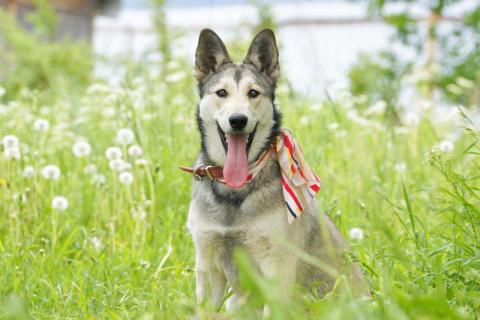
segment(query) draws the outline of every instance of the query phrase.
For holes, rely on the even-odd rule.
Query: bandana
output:
[[[276,138],[275,142],[272,147],[265,151],[256,162],[249,167],[249,174],[247,178],[247,182],[251,182],[265,166],[270,159],[278,161],[281,171],[281,180],[285,206],[289,224],[293,223],[302,213],[315,196],[320,189],[321,184],[320,180],[306,162],[300,147],[288,129],[282,128]],[[195,175],[195,170],[183,167],[181,167],[183,171],[194,172]],[[225,183],[224,177],[220,177],[213,180]]]

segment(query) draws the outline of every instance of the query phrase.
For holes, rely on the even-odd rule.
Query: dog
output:
[[[218,35],[210,29],[203,29],[200,34],[196,51],[194,76],[197,80],[200,99],[197,109],[197,121],[201,139],[201,152],[193,168],[183,168],[194,174],[192,193],[187,225],[192,236],[196,251],[196,297],[199,303],[207,302],[217,309],[221,309],[227,287],[234,292],[227,302],[227,309],[237,309],[245,299],[238,283],[238,272],[234,262],[235,249],[243,249],[260,275],[281,280],[282,292],[289,295],[297,283],[311,288],[322,295],[331,290],[338,275],[345,275],[349,282],[361,292],[367,294],[368,290],[359,266],[348,258],[349,247],[339,231],[325,214],[319,214],[315,201],[311,201],[300,216],[292,224],[288,222],[283,195],[279,162],[272,158],[268,159],[255,177],[248,182],[248,170],[271,148],[281,131],[281,115],[275,103],[275,88],[280,75],[279,54],[273,30],[263,29],[254,38],[243,63],[237,64],[233,63],[224,44]],[[307,263],[291,251],[278,237],[285,239],[289,244],[315,258],[327,267]]]

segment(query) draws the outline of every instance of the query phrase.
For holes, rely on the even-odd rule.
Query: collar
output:
[[[256,162],[249,167],[249,175],[247,178],[247,183],[253,180],[266,164],[269,159],[273,159],[278,162],[281,171],[280,180],[282,187],[285,207],[290,225],[301,214],[302,214],[320,189],[321,184],[320,180],[309,166],[305,160],[301,149],[291,133],[288,129],[282,128],[276,137],[275,142],[272,147],[265,151]],[[194,168],[186,167],[180,167],[181,170],[191,173],[196,180],[203,180],[207,177],[212,180],[224,183],[222,167],[203,164]]]

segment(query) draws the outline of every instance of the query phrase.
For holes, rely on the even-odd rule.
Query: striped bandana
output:
[[[279,162],[281,172],[281,177],[282,187],[288,219],[290,224],[302,213],[320,189],[321,183],[319,179],[307,163],[300,147],[288,129],[282,128],[276,138],[275,144],[262,155],[249,169],[249,175],[246,182],[253,180],[257,174],[261,171],[271,157]],[[224,183],[226,182],[223,178],[217,180]]]

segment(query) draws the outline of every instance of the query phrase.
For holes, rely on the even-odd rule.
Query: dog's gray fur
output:
[[[332,288],[335,278],[331,273],[302,261],[278,240],[279,236],[294,246],[315,257],[341,274],[346,275],[353,287],[359,288],[359,292],[368,292],[362,275],[357,265],[349,262],[346,256],[348,246],[340,233],[326,215],[317,213],[317,207],[314,200],[293,224],[289,225],[280,180],[280,168],[276,161],[270,160],[253,181],[238,189],[232,189],[219,182],[207,180],[193,182],[192,200],[189,213],[188,227],[192,234],[196,249],[196,292],[199,302],[207,300],[216,307],[220,307],[227,286],[236,291],[229,305],[233,306],[241,301],[233,255],[234,251],[239,248],[245,251],[258,271],[265,276],[279,278],[286,294],[290,292],[295,282],[314,287],[322,295]],[[249,124],[245,129],[245,134],[250,134],[256,124],[257,128],[248,157],[249,163],[253,163],[272,142],[280,127],[281,117],[274,103],[276,82],[279,75],[278,52],[273,32],[267,29],[260,32],[253,41],[246,58],[242,64],[232,64],[222,40],[212,31],[205,28],[200,35],[196,56],[195,75],[198,81],[201,101],[198,108],[197,116],[202,148],[196,166],[202,164],[223,166],[226,155],[215,122],[225,132],[231,132],[225,119],[234,112],[242,112],[249,115]],[[250,99],[243,98],[246,89],[256,87],[261,93],[260,98]],[[229,99],[217,98],[214,91],[222,88],[222,83],[230,88]]]

